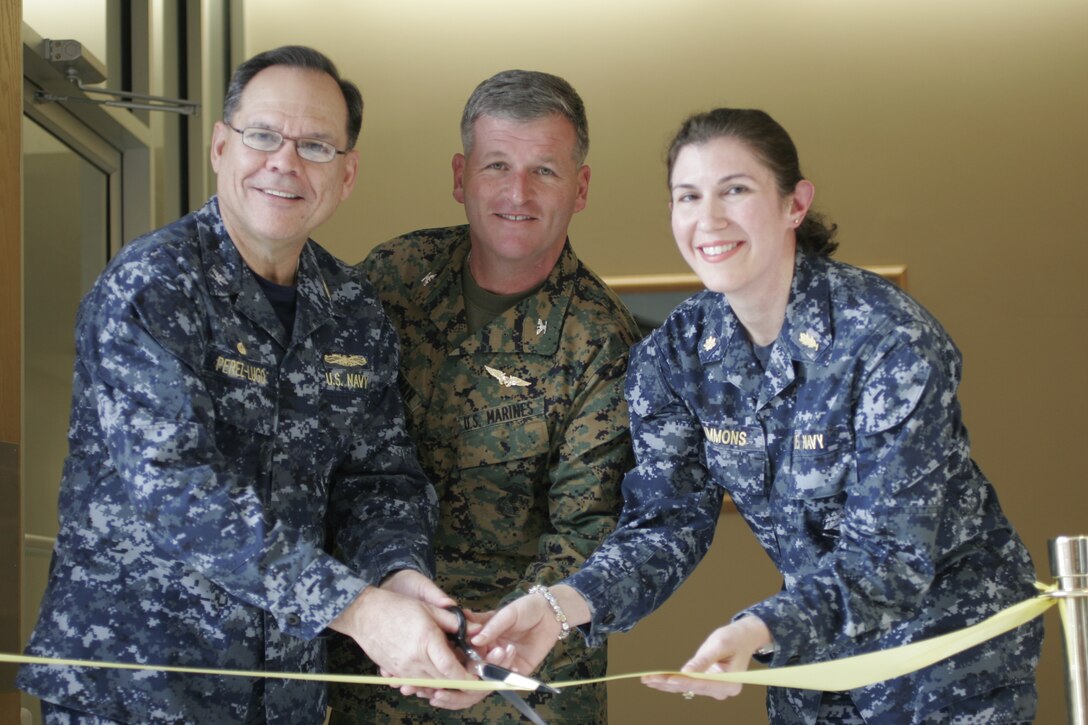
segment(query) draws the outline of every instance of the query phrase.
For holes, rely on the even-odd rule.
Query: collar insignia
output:
[[[348,355],[331,353],[324,355],[324,360],[327,364],[345,367],[364,367],[367,363],[367,359],[361,355]]]
[[[545,334],[547,330],[547,321],[543,319],[538,319],[536,326],[536,334],[539,336]]]
[[[485,365],[484,367],[487,372],[501,383],[504,387],[525,386],[530,386],[529,382],[505,373],[489,366]]]
[[[801,345],[812,350],[817,350],[819,346],[815,338],[809,331],[800,333],[799,337],[799,341]]]
[[[437,276],[436,272],[430,272],[421,279],[421,283],[424,287],[429,286]]]
[[[710,336],[704,340],[703,347],[704,352],[710,352],[716,346],[718,341],[715,336]]]

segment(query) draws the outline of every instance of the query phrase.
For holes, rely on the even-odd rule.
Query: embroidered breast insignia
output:
[[[507,374],[494,368],[485,365],[485,370],[500,382],[504,387],[525,386],[530,386],[529,382],[524,380]]]
[[[367,359],[361,355],[348,355],[331,353],[324,356],[324,360],[327,364],[345,367],[364,367],[367,363]]]

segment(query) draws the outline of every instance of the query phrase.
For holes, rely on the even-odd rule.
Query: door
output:
[[[22,360],[21,371],[22,422],[18,461],[22,493],[22,540],[16,625],[21,647],[36,622],[57,529],[57,494],[66,452],[74,353],[74,325],[79,302],[121,243],[122,190],[134,185],[125,175],[147,177],[145,167],[131,160],[147,156],[147,147],[137,142],[139,126],[126,118],[114,125],[112,115],[56,103],[37,103],[34,91],[57,80],[47,76],[52,69],[28,61],[25,50],[21,128],[22,190]],[[23,717],[39,722],[38,706],[32,697],[20,695]],[[40,36],[25,24],[22,33],[25,48],[35,53]]]
[[[80,134],[50,129],[24,114],[22,126],[23,150],[23,286],[24,363],[23,374],[24,409],[23,482],[24,510],[24,548],[21,634],[24,642],[34,624],[47,573],[50,552],[57,529],[57,491],[67,447],[66,438],[74,357],[74,324],[79,301],[104,266],[110,254],[111,178],[119,174],[121,154],[93,138],[79,139]],[[98,146],[100,154],[91,153],[87,145]]]
[[[74,351],[74,322],[79,301],[122,241],[132,239],[193,209],[207,198],[211,184],[206,170],[211,130],[228,79],[233,27],[241,30],[241,3],[213,0],[147,3],[136,0],[22,0],[0,5],[0,167],[0,383],[0,569],[9,585],[0,589],[0,651],[19,651],[35,622],[57,526],[56,499],[65,454]],[[64,97],[86,96],[70,83],[69,70],[91,85],[86,66],[101,70],[107,89],[194,99],[215,110],[196,117],[94,104],[87,99],[45,103],[35,92]],[[12,685],[14,667],[0,664],[0,723],[17,722],[20,699]],[[54,55],[43,39],[76,40],[81,54],[73,67],[65,54]],[[37,723],[37,704],[23,696],[20,702]]]

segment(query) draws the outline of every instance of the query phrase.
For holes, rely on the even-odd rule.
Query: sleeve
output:
[[[949,482],[970,464],[966,434],[961,423],[955,392],[958,380],[958,353],[949,341],[931,336],[913,340],[907,335],[888,332],[865,376],[853,412],[855,439],[856,481],[849,482],[839,544],[812,569],[783,591],[741,613],[758,615],[771,629],[776,643],[773,665],[816,661],[874,648],[877,640],[897,622],[914,617],[936,574],[940,553],[938,539]]]
[[[396,383],[399,359],[396,333],[383,313],[381,323],[382,337],[375,360],[382,371],[380,403],[372,410],[366,426],[357,432],[345,462],[334,475],[330,505],[330,530],[334,531],[337,550],[347,563],[368,582],[379,582],[387,575],[401,569],[413,569],[433,578],[435,569],[432,541],[436,525],[438,506],[434,490],[420,466],[416,449],[408,433],[401,400]]]
[[[622,481],[623,509],[618,527],[600,546],[581,570],[564,580],[586,599],[593,617],[586,634],[589,644],[600,644],[609,633],[628,630],[662,604],[681,585],[709,548],[725,491],[710,481],[705,466],[700,425],[667,382],[666,366],[657,347],[656,334],[634,348],[625,391],[631,412],[631,431],[637,465]]]
[[[633,464],[626,402],[623,397],[623,387],[627,364],[627,350],[617,338],[603,349],[595,366],[581,379],[582,386],[575,398],[553,464],[549,466],[547,500],[551,531],[539,537],[537,557],[525,572],[519,587],[522,591],[537,581],[554,582],[572,573],[582,566],[604,537],[616,527],[621,501],[620,484],[625,473]]]
[[[283,631],[307,640],[317,634],[370,583],[322,550],[323,537],[276,519],[257,496],[244,459],[256,450],[217,439],[214,403],[200,375],[199,346],[191,341],[203,333],[198,304],[172,280],[161,279],[136,300],[124,293],[125,279],[105,286],[94,324],[89,325],[83,341],[87,353],[81,356],[90,371],[109,457],[124,490],[123,502],[148,528],[161,555],[197,571],[240,600],[270,612]],[[314,522],[323,533],[324,521]]]

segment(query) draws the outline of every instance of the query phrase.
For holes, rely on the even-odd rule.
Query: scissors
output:
[[[458,617],[458,632],[450,637],[454,644],[467,655],[472,668],[481,679],[500,682],[533,692],[559,694],[559,690],[534,678],[522,675],[506,668],[486,662],[482,656],[468,643],[466,632],[467,625],[465,615],[461,607],[451,606],[446,608]],[[519,694],[510,690],[497,690],[498,694],[510,702],[519,712],[536,725],[548,725]]]

